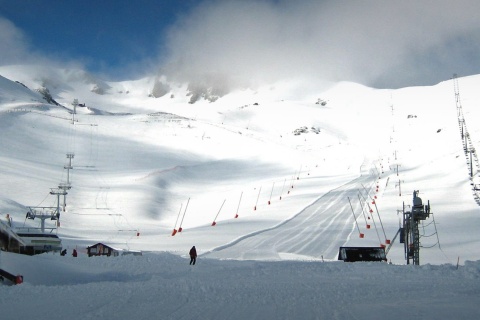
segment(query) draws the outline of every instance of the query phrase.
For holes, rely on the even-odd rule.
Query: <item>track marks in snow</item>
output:
[[[358,192],[362,189],[362,185],[367,185],[374,182],[375,176],[371,174],[361,176],[325,194],[306,207],[296,215],[271,228],[266,229],[246,235],[228,244],[215,248],[204,256],[210,257],[232,259],[253,259],[257,256],[264,258],[267,253],[273,261],[279,259],[281,254],[292,254],[305,257],[335,259],[338,252],[338,248],[344,244],[355,230],[353,216],[347,198],[356,199]]]

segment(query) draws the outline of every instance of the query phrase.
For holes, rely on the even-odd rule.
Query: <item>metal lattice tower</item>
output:
[[[459,90],[458,79],[457,74],[454,74],[452,80],[453,78],[454,90],[455,96],[455,100],[457,108],[461,108],[460,95]]]
[[[461,137],[464,150],[467,161],[472,188],[474,193],[476,202],[480,205],[480,183],[479,185],[480,177],[479,175],[480,171],[480,164],[478,155],[473,143],[470,135],[468,131],[467,126],[463,112],[463,109],[460,100],[459,86],[458,79],[456,74],[454,74],[452,79],[453,81],[458,120]],[[476,168],[474,168],[474,164]]]
[[[411,259],[414,265],[420,265],[420,238],[419,225],[420,221],[426,220],[430,214],[430,205],[429,200],[427,205],[423,205],[422,200],[418,195],[419,191],[414,189],[413,196],[413,204],[410,212],[405,212],[405,204],[403,211],[403,240],[406,259],[409,265]]]

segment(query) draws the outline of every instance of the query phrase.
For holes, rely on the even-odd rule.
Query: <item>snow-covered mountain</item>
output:
[[[466,264],[461,277],[473,278],[472,283],[459,279],[452,266],[427,269],[446,276],[448,281],[458,280],[455,289],[466,318],[472,318],[474,304],[469,303],[478,290],[478,263],[464,263],[480,257],[478,230],[480,226],[479,172],[475,150],[480,144],[478,76],[450,79],[431,87],[413,87],[394,90],[380,90],[349,82],[313,84],[295,80],[215,95],[207,87],[193,93],[187,84],[168,83],[168,79],[157,76],[131,81],[114,82],[102,81],[80,70],[52,69],[35,66],[1,66],[0,71],[0,125],[2,132],[0,143],[0,218],[11,217],[13,225],[38,227],[38,221],[24,218],[28,207],[55,206],[58,199],[50,192],[62,184],[71,183],[57,231],[66,249],[80,251],[82,265],[107,272],[113,268],[108,262],[101,267],[85,257],[85,247],[100,241],[119,248],[169,254],[148,256],[144,262],[180,266],[183,260],[170,254],[185,256],[191,246],[196,245],[202,259],[210,264],[212,272],[225,276],[235,264],[223,259],[271,261],[283,260],[285,269],[276,264],[243,262],[240,277],[246,278],[281,268],[277,276],[286,281],[285,287],[274,286],[272,290],[291,290],[302,303],[285,303],[291,295],[279,297],[282,311],[316,303],[305,303],[309,290],[294,286],[296,276],[286,276],[300,266],[316,273],[317,264],[336,260],[339,246],[380,246],[393,242],[387,257],[392,264],[405,265],[404,248],[395,237],[401,223],[403,205],[410,209],[414,189],[425,202],[430,201],[433,216],[421,226],[421,264]],[[21,265],[60,263],[69,271],[76,262],[50,255],[20,258],[2,252],[0,266],[13,268],[26,275],[26,287],[21,294],[27,297],[46,281],[28,282],[28,272],[35,280],[44,277]],[[335,280],[329,285],[325,277],[315,278],[314,284],[352,300],[352,295],[335,290],[346,274],[351,272],[377,279],[371,272],[406,275],[412,270],[383,267],[349,266],[332,265],[320,268]],[[202,270],[193,288],[183,279],[184,297],[200,294],[212,300],[225,293],[218,282],[211,292],[208,282],[212,274]],[[117,269],[108,281],[147,282],[160,276],[135,260],[118,260],[145,271],[141,274]],[[64,281],[65,288],[81,286],[82,298],[91,293],[105,294],[89,280]],[[243,287],[239,301],[247,305],[250,290],[257,301],[263,296],[259,287]],[[236,318],[263,314],[259,305],[250,313],[227,303],[229,312],[241,311]],[[71,275],[83,280],[94,276],[93,272],[79,269],[60,276],[65,279]],[[462,301],[461,288],[467,284],[472,285],[470,298]],[[328,315],[350,316],[332,306],[325,306]],[[214,304],[206,303],[206,318],[216,318]],[[358,308],[359,318],[366,319],[370,308]],[[314,308],[304,310],[306,317],[320,317]],[[383,283],[396,289],[399,284],[393,280],[382,279]],[[381,290],[365,296],[377,301],[382,294]],[[194,299],[196,304],[183,310],[188,311],[200,307],[205,302]],[[420,282],[427,288],[442,276]],[[45,88],[57,104],[44,100]],[[67,170],[68,154],[74,154],[71,170]],[[418,282],[425,274],[419,271],[412,281]],[[169,272],[177,278],[181,273],[178,268]],[[311,294],[320,300],[321,291],[315,290]],[[354,289],[367,284],[353,281]],[[445,313],[424,311],[433,317]],[[165,292],[160,297],[173,303]],[[75,98],[79,103],[73,115]],[[152,310],[141,314],[152,317]],[[146,293],[155,290],[149,284]],[[428,299],[427,305],[439,305]],[[272,295],[265,304],[279,296]],[[410,291],[407,283],[400,286]]]
[[[80,70],[50,69],[28,66],[1,67],[2,154],[3,164],[2,195],[5,203],[17,205],[1,209],[22,224],[25,207],[56,202],[56,197],[47,196],[51,190],[68,179],[71,184],[59,231],[68,247],[84,246],[94,241],[106,241],[140,250],[180,250],[185,244],[170,235],[180,214],[187,232],[180,235],[192,243],[204,242],[200,250],[208,252],[259,232],[301,221],[293,230],[305,244],[309,250],[291,250],[294,244],[272,251],[272,258],[296,255],[317,258],[336,259],[338,247],[347,243],[378,245],[392,239],[397,232],[402,204],[411,205],[413,189],[430,200],[438,223],[438,232],[431,243],[444,242],[443,249],[450,258],[460,255],[475,258],[478,254],[474,231],[467,232],[472,223],[462,224],[462,216],[475,218],[478,197],[472,188],[466,155],[463,149],[453,80],[449,80],[432,87],[420,87],[395,90],[377,90],[352,83],[324,84],[315,89],[309,83],[308,92],[302,82],[280,83],[256,90],[234,91],[213,102],[205,98],[190,104],[188,86],[169,84],[164,78],[166,93],[156,99],[151,93],[159,78],[119,82],[100,81]],[[478,143],[474,102],[477,98],[474,87],[478,77],[457,79],[461,92],[463,112],[473,148]],[[358,229],[353,216],[362,226],[370,223],[359,215],[367,206],[364,200],[376,195],[382,225],[368,230]],[[322,233],[340,211],[342,216],[335,232],[331,230],[321,239],[306,232]],[[321,198],[340,187],[350,191],[333,200],[337,204],[324,202]],[[450,237],[450,225],[465,228],[460,241]],[[38,93],[39,88],[46,88],[59,105],[48,103]],[[425,262],[440,263],[447,262],[437,249]],[[66,153],[74,153],[73,170],[65,171]],[[310,206],[315,207],[319,220],[302,217]],[[403,248],[398,244],[397,254],[391,255],[394,262],[403,263]],[[243,248],[238,253],[225,253],[228,257],[241,258],[249,248]],[[478,175],[478,163],[473,163],[475,180]],[[72,101],[79,102],[74,116]],[[216,216],[218,224],[214,229],[210,225]],[[95,87],[103,88],[103,95],[96,92]],[[360,241],[356,233],[367,234]],[[365,181],[351,183],[360,177]],[[234,220],[237,211],[242,218]]]

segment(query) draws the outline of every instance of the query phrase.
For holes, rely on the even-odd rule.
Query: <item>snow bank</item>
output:
[[[167,253],[146,253],[140,257],[131,256],[111,257],[88,257],[81,255],[77,258],[48,254],[30,257],[1,252],[0,257],[0,267],[24,274],[24,284],[15,286],[0,285],[0,308],[5,319],[156,319],[372,319],[404,319],[410,317],[420,317],[424,319],[478,319],[477,303],[480,293],[480,261],[468,262],[458,268],[451,265],[400,266],[383,263],[356,263],[305,261],[285,261],[273,262],[251,261],[227,261],[199,258],[196,266],[190,266],[187,259]]]

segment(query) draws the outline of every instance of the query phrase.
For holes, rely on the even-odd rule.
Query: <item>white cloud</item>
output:
[[[47,73],[50,67],[84,68],[81,62],[65,57],[60,57],[54,53],[47,54],[39,51],[31,45],[30,41],[23,31],[15,26],[10,20],[0,17],[0,65],[29,64],[36,65],[42,68],[44,74]]]
[[[8,64],[17,63],[27,58],[28,46],[26,39],[23,33],[10,22],[10,21],[0,17],[0,41],[1,45],[0,56],[0,64]]]
[[[170,29],[167,46],[170,54],[165,67],[169,74],[183,80],[194,80],[212,78],[235,84],[256,83],[295,77],[324,78],[331,80],[351,80],[371,85],[390,86],[436,83],[451,76],[453,72],[462,73],[480,73],[480,64],[476,56],[480,51],[480,21],[477,14],[480,10],[480,2],[471,0],[449,1],[322,1],[307,0],[299,1],[207,1],[182,18]]]

